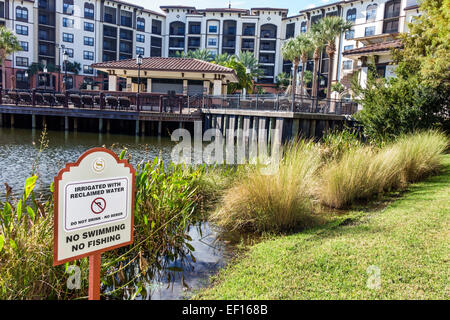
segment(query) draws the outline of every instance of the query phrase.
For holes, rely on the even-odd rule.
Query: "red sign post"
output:
[[[89,257],[89,300],[99,300],[100,296],[101,253],[131,244],[133,240],[134,214],[135,171],[127,160],[120,160],[114,152],[104,148],[94,148],[81,155],[77,162],[68,164],[64,167],[54,179],[55,193],[54,220],[54,266],[82,258]]]

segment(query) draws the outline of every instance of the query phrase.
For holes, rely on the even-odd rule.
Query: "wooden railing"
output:
[[[7,92],[0,90],[0,102],[9,104],[39,106],[55,106],[67,108],[71,106],[78,108],[106,109],[139,112],[180,113],[203,109],[233,109],[290,112],[317,113],[344,115],[351,115],[357,112],[357,104],[351,101],[319,99],[298,95],[294,97],[286,95],[269,94],[257,95],[192,95],[145,93],[98,91],[69,91],[62,93],[32,89],[34,90],[11,90]]]

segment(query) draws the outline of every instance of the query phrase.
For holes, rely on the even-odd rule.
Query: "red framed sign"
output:
[[[54,260],[54,266],[85,257],[97,258],[96,263],[100,264],[100,253],[131,244],[133,240],[134,216],[135,170],[126,160],[120,160],[113,151],[103,148],[94,148],[81,155],[77,162],[67,164],[65,168],[61,170],[54,180]]]

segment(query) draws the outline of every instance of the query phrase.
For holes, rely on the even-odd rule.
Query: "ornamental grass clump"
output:
[[[222,205],[210,216],[210,220],[227,230],[234,231],[267,232],[277,232],[300,228],[308,226],[314,221],[312,203],[311,192],[314,188],[314,177],[320,165],[320,157],[317,148],[313,143],[300,141],[293,143],[285,147],[277,169],[272,172],[260,166],[249,168],[246,174],[240,175],[234,186],[226,191],[222,199]]]
[[[349,149],[338,159],[323,166],[317,191],[317,196],[323,204],[336,208],[342,208],[352,204],[359,199],[366,200],[387,191],[402,189],[409,183],[417,181],[430,174],[438,172],[441,166],[443,156],[448,146],[448,138],[442,133],[435,131],[429,131],[401,136],[395,141],[381,148],[363,147],[356,149]]]

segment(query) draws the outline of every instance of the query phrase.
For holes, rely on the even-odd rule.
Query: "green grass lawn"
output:
[[[275,237],[250,247],[248,251],[215,276],[211,287],[200,292],[195,298],[200,299],[448,299],[450,294],[449,272],[450,236],[450,154],[445,159],[445,167],[441,175],[431,177],[424,182],[411,185],[401,198],[392,202],[386,208],[375,210],[354,210],[326,225],[293,235]],[[374,275],[367,272],[370,266],[376,266],[380,271],[380,289],[372,289],[367,286],[368,279]]]

